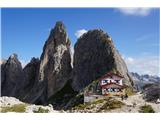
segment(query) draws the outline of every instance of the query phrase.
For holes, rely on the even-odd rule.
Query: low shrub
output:
[[[99,104],[104,102],[104,99],[100,99],[93,101],[92,104]]]
[[[103,110],[110,110],[118,108],[120,108],[125,104],[120,101],[116,100],[110,100],[108,101],[100,108],[98,112],[101,112]]]
[[[133,89],[129,87],[125,88],[125,93],[129,96],[135,95],[134,94]]]
[[[155,112],[152,107],[151,105],[143,105],[145,106],[141,106],[139,112],[142,113],[155,113]]]
[[[92,102],[89,102],[84,104],[80,104],[74,107],[73,109],[84,110],[85,108],[89,108],[90,109],[92,104],[93,106],[92,107],[94,107],[94,105],[99,104],[104,102],[104,99],[99,99]]]
[[[74,106],[76,107],[72,109],[74,109],[83,110],[89,105],[85,104],[79,104],[78,106]]]
[[[78,110],[91,109],[89,110],[96,108],[98,104],[102,104],[100,105],[101,107],[97,109],[97,112],[102,112],[104,110],[105,111],[114,109],[119,108],[120,108],[125,104],[120,101],[110,98],[106,98],[104,99],[99,99],[92,102],[87,103],[83,104],[80,104],[73,108],[73,110]]]
[[[45,109],[41,107],[39,107],[38,110],[35,110],[32,112],[37,113],[48,113],[50,111],[47,109]]]

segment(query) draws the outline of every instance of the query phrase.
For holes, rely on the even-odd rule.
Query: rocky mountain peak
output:
[[[110,40],[111,38],[108,34],[101,29],[92,29],[94,30],[89,30],[88,32],[83,34],[81,37],[81,38],[87,36],[85,35],[90,36],[95,36],[97,37],[100,36],[98,37],[102,36],[106,38],[107,38],[107,40]],[[109,38],[110,39],[108,39],[108,38]]]
[[[48,44],[53,41],[54,41],[55,46],[56,45],[63,44],[69,44],[70,46],[70,42],[67,35],[65,26],[64,25],[61,21],[57,21],[59,22],[56,22],[55,27],[52,29],[51,30],[49,37],[47,41],[48,43],[46,44]]]
[[[55,93],[62,88],[65,84],[70,78],[71,67],[71,63],[70,46],[70,41],[67,34],[64,26],[62,22],[57,22],[55,26],[51,31],[50,35],[44,46],[42,56],[41,54],[40,63],[40,69],[39,80],[42,81],[46,81],[47,85],[47,89],[48,97],[52,96]]]
[[[54,28],[56,32],[57,31],[61,32],[66,31],[65,28],[66,30],[65,26],[62,21],[57,21]]]
[[[39,58],[37,58],[33,57],[30,62],[31,63],[35,63],[39,62]]]
[[[93,81],[97,79],[107,73],[111,71],[116,72],[122,75],[125,79],[124,83],[127,85],[131,86],[132,84],[132,79],[128,72],[127,66],[119,53],[116,49],[111,38],[108,34],[101,30],[97,29],[93,30],[91,30],[84,34],[80,37],[75,45],[74,50],[74,54],[73,73],[73,85],[72,85],[75,90],[80,90],[82,89]]]
[[[17,96],[19,96],[19,92],[21,91],[21,87],[22,89],[24,85],[23,71],[20,61],[18,60],[18,56],[16,54],[12,54],[8,59],[4,66],[2,68],[2,95],[15,96],[19,97]]]
[[[15,53],[14,53],[9,57],[12,59],[18,59],[18,55]]]
[[[18,56],[17,54],[13,53],[14,54],[10,55],[6,63],[6,66],[9,67],[17,67],[22,70],[21,62],[19,61]]]
[[[13,54],[9,56],[8,61],[7,59],[8,63],[10,63],[21,64],[18,59],[18,55],[14,53]]]

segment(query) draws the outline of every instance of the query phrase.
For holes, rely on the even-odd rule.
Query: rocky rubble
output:
[[[24,105],[25,107],[25,113],[39,113],[43,112],[50,113],[56,113],[60,111],[57,111],[53,110],[53,106],[51,105],[46,106],[31,104],[29,104],[22,102],[19,100],[13,97],[9,97],[3,96],[5,97],[0,97],[0,112],[7,108],[8,111],[4,111],[6,112],[17,112],[15,108],[15,111],[12,109],[8,109],[15,105]]]
[[[19,101],[19,100],[13,97],[2,96],[4,97],[0,97],[0,106],[3,107],[8,106],[12,106],[16,104],[22,104],[24,102]]]

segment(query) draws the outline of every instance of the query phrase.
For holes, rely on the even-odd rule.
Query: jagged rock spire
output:
[[[54,41],[55,45],[64,44],[69,44],[70,46],[70,41],[69,41],[65,26],[63,23],[64,22],[59,21],[57,23],[56,21],[55,27],[52,29],[51,30],[48,40],[46,41],[48,45],[51,41]]]
[[[3,67],[1,72],[3,73],[2,76],[2,96],[10,96],[19,97],[20,91],[22,91],[22,90],[24,86],[24,76],[21,64],[19,60],[18,61],[18,57],[15,53],[11,55],[8,59]]]
[[[47,85],[47,89],[48,97],[52,96],[53,95],[62,88],[65,84],[70,78],[71,67],[71,63],[70,46],[70,41],[66,32],[64,24],[61,22],[57,22],[55,26],[51,31],[48,39],[45,44],[43,48],[43,52],[41,56],[40,61],[39,80],[41,81],[45,81]]]

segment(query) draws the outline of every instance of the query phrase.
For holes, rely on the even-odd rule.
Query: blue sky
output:
[[[13,53],[17,53],[23,65],[27,62],[33,57],[38,57],[41,55],[43,46],[48,37],[51,28],[53,28],[57,20],[63,21],[66,27],[68,34],[73,46],[77,40],[77,35],[83,33],[88,30],[97,28],[102,29],[108,33],[112,38],[114,42],[116,47],[119,51],[126,62],[128,67],[130,71],[138,72],[142,74],[148,73],[146,74],[160,75],[159,70],[159,9],[143,8],[136,8],[132,9],[126,8],[127,9],[117,8],[109,8],[105,9],[85,8],[86,9],[75,8],[69,9],[59,8],[39,8],[13,9],[4,9],[4,7],[1,11],[1,15],[2,49],[2,58],[7,58]]]

